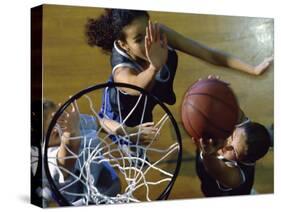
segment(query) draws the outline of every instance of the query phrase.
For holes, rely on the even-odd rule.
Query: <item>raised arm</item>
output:
[[[212,139],[204,141],[201,138],[199,144],[201,151],[201,155],[202,159],[205,169],[208,173],[211,176],[215,179],[222,185],[229,188],[235,188],[242,184],[243,182],[243,178],[241,174],[240,168],[236,166],[226,162],[218,158],[218,154],[217,153],[221,146],[215,145],[215,143]],[[216,143],[220,143],[222,142],[218,142]]]
[[[115,82],[126,83],[134,85],[142,88],[146,90],[150,90],[148,89],[153,85],[155,76],[158,70],[153,67],[154,66],[149,66],[148,68],[143,71],[139,73],[135,73],[137,72],[131,68],[127,67],[120,67],[115,70],[114,75],[114,80]],[[122,88],[122,90],[131,95],[133,95],[137,96],[141,93],[137,91],[138,90],[127,88]]]
[[[121,67],[116,69],[114,73],[114,82],[121,82],[135,85],[144,89],[148,90],[153,85],[156,73],[159,71],[166,62],[168,54],[167,41],[166,37],[161,38],[160,33],[160,29],[158,24],[153,24],[149,21],[148,27],[146,27],[145,46],[145,51],[146,55],[149,65],[145,70],[139,73],[132,69],[127,67]],[[123,88],[124,91],[132,95],[139,95],[139,92],[132,89]]]
[[[78,154],[80,146],[80,120],[78,111],[74,104],[72,104],[70,110],[64,112],[64,113],[58,121],[59,124],[62,130],[61,141],[57,155],[58,157],[57,162],[58,160],[58,164],[71,172],[74,167],[76,160],[76,158],[71,159],[67,159],[66,157],[71,156],[73,156],[71,152],[75,153],[73,154]],[[68,173],[62,170],[64,177],[68,177]]]
[[[158,129],[155,127],[153,122],[149,122],[138,125],[134,127],[129,127],[125,125],[121,126],[121,124],[113,120],[105,118],[99,119],[99,123],[102,127],[104,131],[110,134],[123,136],[128,135],[130,135],[130,141],[135,142],[137,142],[139,138],[139,144],[145,144],[149,143],[153,139],[157,139],[157,133]],[[140,133],[139,135],[138,137],[138,133]]]
[[[207,46],[203,44],[193,40],[177,32],[166,26],[161,24],[161,31],[165,33],[167,37],[169,45],[173,48],[195,57],[212,64],[226,67],[241,71],[247,73],[254,75],[260,75],[266,70],[273,60],[273,57],[266,58],[263,62],[255,66],[251,65],[236,57],[232,55],[227,53]]]

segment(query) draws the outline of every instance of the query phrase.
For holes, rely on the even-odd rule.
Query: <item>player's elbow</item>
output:
[[[244,182],[243,177],[241,175],[237,176],[238,175],[234,175],[230,176],[226,178],[219,180],[219,183],[225,187],[228,188],[236,189],[237,188]]]
[[[127,94],[133,96],[139,96],[141,94],[138,90],[134,89],[126,88],[122,88],[121,91],[122,92],[125,94]],[[140,86],[136,85],[134,86],[138,86],[138,87]]]

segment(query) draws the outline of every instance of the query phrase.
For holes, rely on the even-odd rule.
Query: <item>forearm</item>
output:
[[[255,66],[253,66],[227,53],[216,49],[211,48],[203,44],[193,40],[163,25],[161,25],[161,29],[167,36],[169,45],[175,49],[195,57],[212,64],[230,68],[251,74],[255,74]]]
[[[214,61],[213,64],[222,66],[240,71],[253,75],[256,75],[255,70],[255,66],[252,65],[245,62],[238,58],[227,53],[216,50],[213,50],[212,54],[211,55],[212,59],[208,62],[211,62],[212,64],[212,60]]]
[[[61,142],[60,139],[49,139],[48,147],[60,146]]]
[[[144,89],[145,90],[149,90],[154,83],[155,76],[158,70],[156,68],[151,65],[147,68],[147,69],[140,73],[136,76],[135,77],[134,82],[133,84],[139,87]],[[137,95],[139,95],[139,92],[135,90],[131,90]]]
[[[100,120],[100,123],[105,132],[109,133],[110,134],[123,136],[128,135],[130,136],[130,140],[133,142],[135,142],[140,139],[139,138],[138,134],[139,128],[137,127],[129,127],[125,125],[123,125],[115,121],[108,119],[104,118]]]
[[[122,128],[121,124],[120,123],[110,119],[105,118],[101,118],[103,119],[99,119],[101,120],[99,121],[101,126],[103,130],[109,134],[110,134],[117,135],[115,134],[124,135],[125,133],[125,132]]]
[[[136,132],[135,127],[129,127],[116,121],[109,119],[105,118],[101,118],[103,119],[100,119],[100,125],[101,125],[103,130],[109,134],[124,136],[128,134],[128,135],[132,133]]]
[[[80,147],[80,142],[79,134],[75,133],[76,134],[64,133],[63,134],[61,139],[61,143],[59,148],[57,161],[58,161],[59,166],[60,166],[70,171],[71,172],[74,166],[77,159],[78,158],[67,158],[69,157],[73,157],[78,154]],[[68,177],[68,173],[62,170],[64,177]],[[74,153],[75,155],[72,154]]]
[[[255,73],[255,67],[251,65],[232,55],[222,51],[208,47],[202,44],[195,41],[193,41],[187,38],[182,38],[177,42],[177,46],[180,51],[184,52],[200,59],[211,64],[229,68],[244,72],[250,74],[254,75]]]
[[[231,167],[227,166],[223,160],[218,159],[216,154],[213,154],[209,155],[203,155],[203,159],[202,159],[205,169],[208,173],[209,175],[215,179],[221,184],[227,187],[233,188],[237,187],[241,184],[242,180],[241,176],[240,171],[237,167]]]
[[[154,82],[155,76],[158,70],[150,64],[149,67],[141,72],[137,74],[136,75],[136,71],[129,68],[121,68],[116,70],[114,76],[114,81],[117,82],[126,83],[131,84],[137,86],[146,90],[150,89]],[[140,92],[134,89],[126,88],[122,88],[123,91],[131,95],[137,96],[140,95]]]

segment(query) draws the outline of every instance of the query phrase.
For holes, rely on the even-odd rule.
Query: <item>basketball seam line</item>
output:
[[[200,137],[196,130],[193,128],[192,124],[188,118],[187,120],[189,125],[192,130],[196,135],[196,136]],[[191,136],[192,136],[192,135],[191,134]]]
[[[228,106],[234,110],[235,112],[235,109],[232,105],[227,103],[221,99],[215,96],[209,94],[203,93],[191,93],[193,94],[188,94],[187,97],[195,95],[207,96],[213,98],[218,101]]]
[[[222,83],[227,84],[227,83],[214,79],[210,79],[206,80],[202,80],[201,82],[205,81],[204,83],[206,84],[201,83],[203,84],[198,83],[200,84],[197,83],[201,81],[196,81],[198,82],[194,84],[187,90],[189,91],[193,90],[195,88],[199,88],[207,84],[213,84],[218,82]]]
[[[189,105],[195,110],[201,114],[207,121],[208,122],[210,123],[217,129],[227,133],[231,133],[231,131],[229,130],[227,130],[223,128],[217,126],[213,123],[212,122],[211,120],[207,118],[205,114],[199,110],[190,103],[186,103]]]

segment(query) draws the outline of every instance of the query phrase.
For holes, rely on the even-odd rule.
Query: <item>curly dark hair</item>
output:
[[[149,18],[149,14],[145,11],[137,10],[113,9],[105,9],[105,13],[100,16],[99,18],[95,19],[91,18],[87,20],[86,27],[86,31],[87,41],[90,46],[95,46],[99,47],[106,53],[111,53],[113,46],[114,41],[118,39],[124,41],[125,41],[125,36],[123,32],[123,28],[128,25],[134,20],[139,17],[145,16],[145,17]]]

